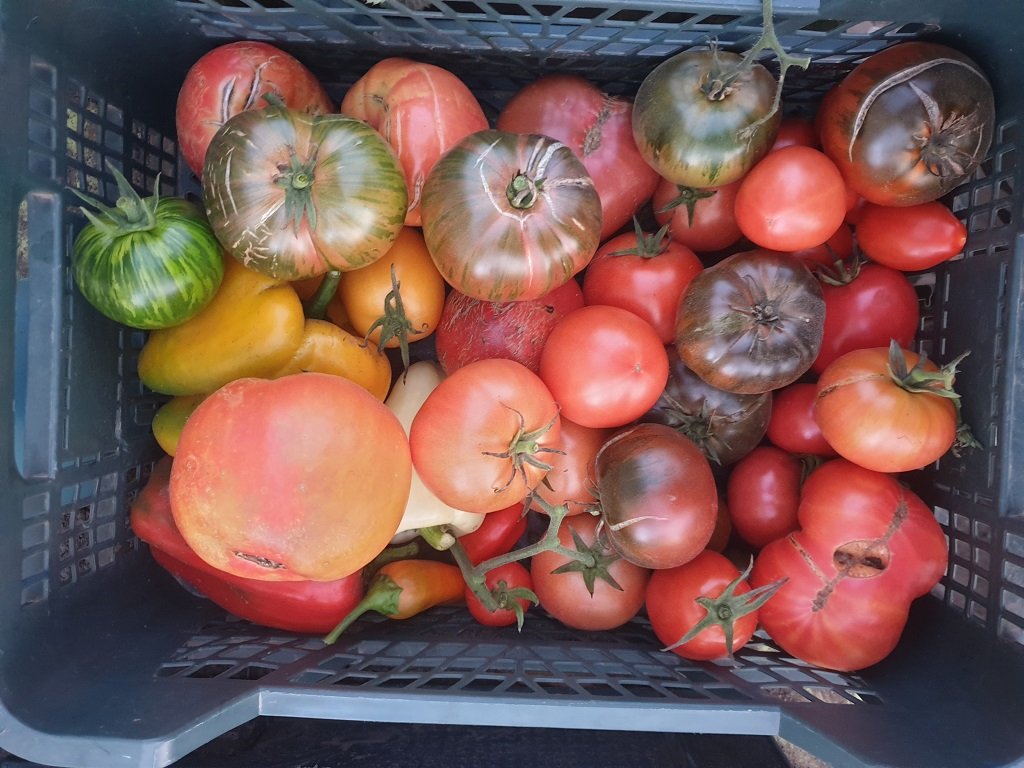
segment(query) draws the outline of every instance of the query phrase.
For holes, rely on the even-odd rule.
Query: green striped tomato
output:
[[[392,147],[366,122],[336,114],[314,116],[279,105],[244,111],[230,118],[213,137],[208,149],[202,178],[204,199],[211,226],[226,249],[244,265],[277,279],[290,281],[318,276],[332,269],[347,271],[369,265],[389,251],[404,223],[408,194],[400,163]]]
[[[148,330],[172,327],[185,321],[205,307],[217,291],[223,276],[222,251],[200,208],[185,199],[173,197],[141,199],[118,172],[113,171],[122,192],[116,207],[110,208],[88,201],[100,209],[99,215],[83,210],[90,220],[77,237],[73,245],[72,267],[74,279],[83,296],[104,315],[129,327]]]
[[[667,59],[650,72],[641,84],[634,102],[633,135],[642,156],[663,177],[678,185],[699,188],[718,187],[737,181],[771,148],[781,120],[781,111],[772,112],[777,83],[765,67],[755,61],[745,68],[739,55],[722,51],[687,51]]]
[[[423,234],[432,257],[441,274],[458,292],[483,301],[501,302],[537,299],[564,284],[587,265],[597,250],[602,222],[601,200],[585,167],[569,146],[545,136],[486,130],[465,137],[437,161],[424,184],[422,200]]]

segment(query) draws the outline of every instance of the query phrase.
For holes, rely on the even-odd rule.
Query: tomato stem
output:
[[[695,208],[696,204],[699,200],[711,197],[717,193],[717,189],[701,189],[677,184],[677,196],[669,201],[655,212],[661,214],[668,213],[681,205],[686,207],[687,215],[687,223],[691,228],[694,222]]]
[[[778,59],[780,68],[776,92],[771,109],[767,113],[740,132],[740,137],[745,139],[751,137],[760,126],[772,119],[780,108],[784,81],[788,69],[793,66],[805,69],[811,64],[811,57],[807,56],[801,57],[793,56],[786,51],[777,37],[773,21],[773,0],[762,0],[763,29],[761,34],[752,47],[747,51],[738,67],[741,72],[751,67],[758,53],[770,49]]]
[[[535,203],[543,180],[535,180],[520,170],[508,185],[506,192],[507,199],[514,208],[522,210],[531,208]]]
[[[521,412],[514,410],[519,420],[519,427],[512,439],[507,450],[503,452],[483,452],[484,455],[502,459],[512,459],[512,473],[508,480],[500,487],[494,489],[496,493],[503,491],[511,485],[520,474],[525,478],[525,463],[546,472],[551,469],[550,465],[537,458],[537,454],[542,453],[564,454],[560,449],[541,445],[539,440],[552,429],[558,418],[557,411],[548,423],[532,431],[525,431],[525,420]]]
[[[788,581],[786,577],[750,590],[739,595],[735,594],[736,588],[747,579],[752,569],[754,562],[753,556],[743,572],[727,585],[720,595],[714,598],[703,596],[696,598],[696,602],[705,609],[706,615],[678,640],[661,650],[670,651],[689,642],[706,629],[713,626],[719,626],[724,633],[727,658],[733,660],[734,628],[736,620],[759,609]]]
[[[474,565],[458,540],[448,549],[462,572],[466,584],[486,608],[492,611],[500,610],[501,606],[496,597],[486,585],[486,574],[490,571],[507,564],[529,558],[546,551],[553,551],[573,560],[587,562],[592,560],[590,554],[562,546],[558,537],[559,527],[569,511],[568,506],[564,504],[555,506],[536,496],[533,500],[549,517],[548,527],[543,537],[533,543]]]
[[[424,329],[417,329],[413,326],[406,313],[400,291],[400,282],[397,278],[395,265],[393,262],[390,266],[390,275],[392,288],[384,298],[384,313],[375,320],[367,330],[364,340],[368,343],[372,333],[379,328],[380,332],[377,344],[379,351],[383,351],[386,344],[392,339],[398,339],[403,368],[403,372],[407,372],[410,364],[409,336],[423,333]]]
[[[649,234],[644,231],[638,219],[634,215],[633,220],[636,243],[635,247],[613,251],[609,253],[610,257],[633,255],[645,259],[651,259],[665,252],[670,244],[668,237],[670,224],[666,224],[655,233]]]
[[[67,188],[86,203],[97,210],[99,214],[94,213],[83,206],[79,208],[92,225],[114,238],[132,232],[141,232],[151,230],[156,224],[156,212],[159,200],[160,173],[156,177],[153,196],[144,200],[115,166],[108,159],[105,164],[117,183],[119,196],[114,206],[107,206],[88,195],[72,187]]]

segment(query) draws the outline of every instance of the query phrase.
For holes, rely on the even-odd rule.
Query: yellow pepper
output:
[[[392,370],[389,358],[377,348],[327,320],[307,319],[302,341],[290,360],[269,378],[277,378],[291,374],[312,371],[342,376],[360,385],[382,401],[386,398],[391,384]]]
[[[152,332],[140,352],[138,369],[141,381],[152,390],[171,395],[189,395],[209,393],[234,380],[245,377],[269,378],[289,362],[302,342],[305,331],[305,319],[301,301],[292,286],[247,268],[231,257],[226,257],[223,281],[212,301],[203,310],[181,325]]]
[[[152,420],[152,431],[160,447],[170,456],[175,456],[177,444],[184,425],[188,418],[198,405],[206,398],[206,394],[199,394],[174,397],[158,409]]]

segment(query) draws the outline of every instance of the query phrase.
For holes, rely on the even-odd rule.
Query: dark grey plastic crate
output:
[[[855,676],[812,669],[758,638],[733,665],[690,663],[660,651],[642,620],[613,633],[578,633],[536,614],[521,632],[480,628],[461,610],[437,611],[407,622],[362,620],[335,646],[234,621],[183,590],[157,567],[127,526],[128,509],[159,453],[148,425],[161,400],[141,387],[134,370],[144,336],[99,317],[76,293],[68,269],[69,246],[82,221],[67,185],[110,199],[116,189],[103,161],[115,160],[138,187],[151,189],[159,172],[164,193],[196,189],[178,156],[174,131],[174,98],[188,66],[203,52],[230,39],[265,39],[288,49],[315,70],[335,98],[379,57],[405,55],[441,64],[463,77],[494,113],[517,87],[546,71],[580,72],[613,92],[630,94],[653,66],[676,51],[718,39],[725,48],[744,49],[760,32],[760,5],[755,2],[440,0],[415,12],[392,0],[377,8],[355,0],[196,0],[0,2],[0,308],[0,473],[0,749],[45,765],[164,766],[230,729],[260,716],[720,734],[778,734],[838,766],[967,767],[1019,764],[1024,758],[1024,455],[1024,342],[1021,338],[1023,182],[1016,159],[1023,129],[1018,36],[1024,27],[1024,5],[1015,0],[967,4],[961,0],[775,0],[779,35],[787,48],[814,56],[813,68],[788,80],[787,105],[813,106],[828,86],[868,54],[906,39],[925,37],[949,43],[977,59],[996,85],[1000,121],[989,160],[949,201],[971,233],[963,256],[916,279],[924,308],[920,345],[940,362],[971,348],[960,382],[966,418],[986,447],[918,474],[915,488],[932,506],[949,539],[950,570],[933,595],[916,604],[904,640],[888,660]]]

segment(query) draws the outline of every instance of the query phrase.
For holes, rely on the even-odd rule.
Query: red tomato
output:
[[[534,372],[538,371],[541,352],[551,330],[568,313],[584,306],[583,291],[574,278],[537,299],[496,303],[467,296],[453,289],[447,295],[435,335],[435,348],[439,363],[447,374],[473,361],[490,358],[504,358],[520,362]]]
[[[700,189],[677,185],[664,178],[655,191],[652,201],[654,215],[659,225],[669,224],[672,238],[699,253],[722,250],[736,243],[743,236],[735,219],[734,204],[740,181],[715,188]]]
[[[467,585],[465,592],[466,605],[470,613],[480,624],[493,627],[501,627],[521,623],[522,617],[533,603],[530,599],[510,592],[514,590],[534,590],[530,571],[521,563],[516,561],[488,571],[485,578],[486,584],[489,589],[498,591],[497,599],[499,604],[498,610],[494,611],[489,610],[472,591]],[[513,605],[518,605],[518,610]]]
[[[707,546],[716,527],[718,492],[708,459],[694,443],[668,426],[657,424],[640,424],[615,434],[602,448],[595,462],[598,496],[609,542],[623,557],[640,566],[650,568],[671,568],[692,560]]]
[[[424,483],[442,502],[458,509],[476,513],[493,512],[521,501],[541,482],[548,470],[539,465],[561,448],[559,413],[554,397],[538,376],[521,364],[511,360],[489,359],[469,363],[441,381],[422,404],[412,422],[409,437],[413,462]]]
[[[900,472],[921,468],[937,460],[951,448],[957,435],[957,412],[953,400],[927,391],[914,391],[914,369],[919,363],[926,372],[934,373],[939,369],[929,361],[921,361],[916,353],[894,346],[854,350],[833,361],[821,375],[817,383],[815,418],[824,437],[839,455],[863,467],[881,472]]]
[[[594,464],[597,453],[613,433],[613,429],[584,427],[562,416],[561,423],[562,454],[553,454],[547,462],[552,467],[534,493],[551,506],[567,505],[569,515],[574,516],[586,511],[596,503],[594,492],[595,487]],[[539,504],[532,507],[539,510]]]
[[[590,557],[589,563],[582,563],[557,552],[546,551],[532,557],[530,568],[534,590],[542,607],[553,617],[567,626],[584,630],[609,630],[622,625],[637,615],[644,603],[646,587],[651,571],[625,560],[598,537],[599,518],[591,515],[581,515],[563,520],[557,536],[563,547],[585,553]]]
[[[556,399],[565,417],[583,426],[597,428],[622,426],[638,418],[656,403],[667,382],[669,369],[667,352],[653,327],[635,314],[619,307],[595,305],[584,307],[569,314],[551,331],[541,355],[539,374]]]
[[[932,589],[946,569],[948,545],[928,506],[891,476],[866,470],[841,459],[821,465],[805,481],[799,512],[801,530],[766,545],[757,556],[750,582],[755,587],[788,576],[788,582],[760,609],[760,620],[765,630],[787,652],[812,665],[844,671],[863,669],[885,658],[897,644],[905,624],[910,603]]]
[[[515,94],[498,117],[496,126],[499,130],[521,133],[543,134],[566,144],[578,155],[592,178],[601,200],[602,216],[601,241],[619,231],[655,190],[659,177],[640,155],[632,135],[632,102],[603,93],[597,86],[576,75],[554,74],[539,78]]]
[[[691,249],[670,238],[666,239],[667,230],[652,234],[644,233],[637,223],[635,232],[621,234],[607,241],[600,247],[588,266],[584,275],[582,290],[586,304],[616,306],[634,313],[651,324],[665,346],[674,340],[676,314],[680,299],[693,277],[703,269],[703,265]]]
[[[876,262],[902,271],[918,271],[928,269],[951,258],[961,252],[967,240],[967,228],[943,203],[933,201],[917,205],[900,207],[865,204],[856,227],[857,241],[864,253]]]
[[[654,571],[646,589],[646,609],[653,630],[661,643],[683,658],[694,660],[711,660],[729,657],[749,642],[758,625],[758,604],[768,590],[752,593],[751,588],[740,572],[726,556],[706,549],[692,560],[678,567]],[[686,643],[675,645],[689,634],[693,636]]]
[[[245,110],[262,108],[269,105],[264,96],[271,94],[278,97],[287,107],[313,115],[330,113],[333,107],[324,89],[311,72],[293,56],[267,43],[252,41],[239,41],[222,45],[205,54],[193,64],[186,76],[179,91],[176,108],[176,128],[180,151],[189,168],[198,176],[202,175],[206,151],[213,136],[229,118]]]
[[[770,151],[774,151],[788,146],[799,145],[814,148],[820,148],[817,128],[813,119],[797,116],[785,116],[781,121],[777,135]]]
[[[727,479],[727,502],[733,528],[742,539],[756,549],[798,528],[797,513],[803,469],[800,459],[794,455],[773,446],[762,445],[735,463]]]
[[[407,438],[400,422],[383,403],[363,387],[338,375],[302,372],[274,380],[247,378],[233,381],[210,395],[195,409],[182,430],[171,474],[171,503],[175,522],[186,541],[207,563],[236,575],[271,580],[329,580],[343,578],[367,564],[388,545],[404,513],[412,475]]]
[[[490,126],[476,98],[464,83],[449,71],[439,66],[392,56],[377,62],[346,93],[340,106],[340,113],[364,120],[382,135],[395,150],[403,169],[409,193],[409,202],[405,224],[419,227],[422,223],[420,204],[423,185],[428,174],[440,156],[466,136]]]
[[[799,382],[777,390],[773,394],[772,409],[766,435],[769,441],[776,446],[791,453],[831,457],[838,455],[824,438],[814,416],[814,404],[816,399],[817,389],[816,384]]]
[[[735,203],[736,220],[743,234],[759,247],[787,252],[816,246],[826,241],[842,224],[846,213],[846,188],[841,174],[832,161],[820,151],[809,147],[794,145],[770,152],[748,172],[741,182]]]
[[[819,376],[833,360],[854,349],[886,346],[893,338],[903,348],[909,347],[917,332],[920,319],[918,298],[914,287],[901,271],[875,263],[856,264],[852,269],[841,266],[838,271],[824,271],[819,274],[825,306],[825,318],[820,351],[810,369]]]

